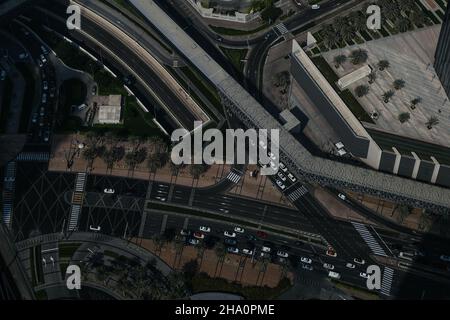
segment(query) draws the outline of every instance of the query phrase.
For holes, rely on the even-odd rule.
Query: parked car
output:
[[[89,229],[92,231],[94,231],[98,232],[102,229],[101,228],[100,226],[95,227],[91,225],[90,225]]]
[[[360,274],[360,277],[367,279],[369,276],[364,272],[360,272],[359,276]]]
[[[283,181],[277,180],[276,181],[277,186],[278,184],[278,188],[279,186],[281,190],[284,190],[285,189],[285,185],[281,182]]]
[[[208,233],[211,232],[211,228],[206,226],[200,226],[199,229],[200,231]]]
[[[0,73],[0,81],[4,81],[6,78],[6,72],[5,70],[1,70]]]
[[[355,265],[351,263],[347,263],[346,266],[347,268],[354,269],[356,266]]]
[[[279,168],[284,172],[285,172],[287,171],[287,167],[283,164],[285,163],[279,162]]]
[[[245,232],[244,228],[242,228],[238,226],[237,225],[234,229],[235,232],[240,233],[244,233]]]
[[[255,241],[258,239],[253,235],[249,234],[248,236],[247,234],[247,239],[251,241]]]
[[[194,238],[190,238],[188,241],[188,243],[192,245],[196,245],[199,244],[199,240]]]
[[[46,90],[44,91],[48,90],[48,85],[47,81],[43,81],[43,90]]]
[[[330,278],[339,279],[341,278],[339,277],[341,277],[339,273],[331,271],[329,271],[328,275]]]
[[[183,236],[189,236],[191,233],[191,231],[186,229],[181,229],[180,234]]]
[[[111,188],[105,188],[104,191],[104,193],[109,194],[114,194],[115,192],[115,190]]]
[[[288,258],[289,254],[283,251],[277,251],[277,256],[284,258]]]
[[[251,255],[249,256],[253,255],[253,250],[247,248],[243,248],[245,249],[242,249],[242,253],[247,255]]]
[[[315,10],[320,9],[320,5],[318,4],[313,4],[311,7],[311,9]]]
[[[363,265],[365,264],[365,260],[361,258],[354,258],[354,259],[353,261],[358,264]]]
[[[301,257],[301,259],[300,259],[302,263],[310,264],[312,263],[312,259],[305,257]]]
[[[278,172],[277,175],[283,182],[286,181],[286,176],[283,176],[285,175],[281,172]]]
[[[440,256],[440,260],[448,262],[450,262],[450,256],[446,255],[441,254],[443,255]]]
[[[236,237],[236,233],[234,232],[224,231],[224,236],[233,238]]]
[[[288,173],[288,178],[294,183],[298,180],[291,174],[293,173]]]

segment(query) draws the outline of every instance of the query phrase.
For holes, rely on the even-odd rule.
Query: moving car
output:
[[[312,259],[305,257],[301,257],[301,259],[300,259],[302,263],[310,264],[312,263]]]
[[[194,238],[190,238],[188,241],[188,243],[192,245],[196,245],[199,244],[199,240]]]
[[[353,261],[358,264],[363,265],[365,264],[365,260],[360,258],[354,258],[354,259]]]
[[[262,252],[270,253],[271,252],[271,248],[266,246],[262,246],[261,251],[262,249]]]
[[[235,246],[237,243],[238,242],[234,239],[230,238],[225,238],[224,241],[224,243],[228,245]]]
[[[245,229],[238,226],[237,225],[234,229],[235,232],[240,233],[244,233],[245,231]]]
[[[239,249],[235,247],[228,247],[227,250],[229,253],[237,254],[239,253]]]
[[[361,277],[366,279],[370,277],[364,272],[360,272],[359,276],[360,274],[360,278]]]
[[[48,85],[47,81],[43,81],[43,90],[46,90],[44,91],[48,90]]]
[[[114,194],[115,192],[115,190],[111,188],[105,188],[104,191],[104,193],[109,194]]]
[[[206,226],[200,226],[199,229],[200,231],[208,233],[211,232],[211,228]]]
[[[224,232],[224,236],[233,238],[236,237],[236,233],[234,232],[230,232],[226,230]]]
[[[101,227],[99,226],[95,227],[94,228],[91,224],[89,228],[91,231],[97,231],[97,232],[101,230]]]
[[[277,251],[277,256],[281,257],[286,258],[290,255],[289,254],[283,251]]]
[[[308,264],[302,264],[302,269],[309,270],[309,271],[313,271],[313,269],[314,269],[312,265]]]
[[[198,231],[194,232],[193,236],[198,239],[204,239],[205,235],[202,233]]]
[[[336,257],[337,255],[337,253],[331,248],[330,248],[326,251],[326,255],[333,257]]]
[[[154,198],[163,202],[167,201],[166,200],[166,199],[167,198],[158,196]]]
[[[242,253],[247,255],[251,255],[249,256],[253,255],[253,250],[247,248],[243,248],[245,249],[242,249]]]
[[[334,269],[334,265],[328,263],[324,263],[323,266],[325,269],[332,270]]]
[[[339,277],[341,277],[339,273],[331,271],[329,271],[328,275],[330,278],[339,279],[341,278]]]
[[[320,5],[316,4],[315,4],[311,6],[311,9],[315,10],[320,9]]]
[[[346,196],[344,194],[340,193],[338,195],[339,198],[345,201],[346,200]]]
[[[441,255],[440,258],[440,260],[448,262],[450,262],[450,256],[445,255]]]
[[[347,268],[354,269],[356,266],[355,265],[351,263],[347,263],[346,266]]]
[[[191,231],[186,229],[182,229],[180,232],[181,235],[183,236],[187,236],[191,234]]]

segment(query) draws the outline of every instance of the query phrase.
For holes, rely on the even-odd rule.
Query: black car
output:
[[[252,241],[256,241],[257,239],[254,235],[248,234],[247,237],[248,240]]]
[[[234,239],[229,238],[225,238],[224,241],[224,243],[228,245],[235,246],[237,243],[238,242]]]

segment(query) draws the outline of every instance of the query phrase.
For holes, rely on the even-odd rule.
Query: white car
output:
[[[261,250],[266,253],[270,253],[271,252],[271,248],[270,247],[262,246]]]
[[[345,201],[346,200],[346,196],[344,194],[340,193],[338,195],[339,198]]]
[[[286,177],[284,176],[282,172],[278,172],[277,175],[283,182],[286,181]]]
[[[235,238],[236,237],[236,233],[234,232],[224,231],[224,236],[232,238]]]
[[[355,265],[351,263],[347,263],[346,266],[347,268],[354,269],[356,266]]]
[[[281,182],[283,181],[277,180],[276,179],[276,184],[283,190],[285,189],[285,185]]]
[[[325,269],[332,270],[334,269],[334,265],[326,263],[324,263],[323,266]]]
[[[244,233],[245,231],[245,229],[237,226],[235,228],[234,226],[234,231],[238,233]]]
[[[287,170],[287,167],[281,162],[279,164],[279,168],[284,172],[288,171]]]
[[[369,276],[364,272],[360,272],[359,276],[360,274],[360,277],[367,279]]]
[[[301,257],[301,262],[303,263],[310,264],[312,263],[312,259],[305,257]]]
[[[354,258],[354,259],[353,261],[358,264],[363,265],[365,264],[365,260],[360,258]]]
[[[341,278],[339,277],[341,277],[339,273],[331,271],[329,271],[328,275],[330,278],[339,279]]]
[[[297,180],[290,172],[288,175],[289,178],[293,183],[297,181]]]
[[[440,258],[442,261],[450,262],[450,256],[445,255],[441,255]]]
[[[200,226],[199,229],[201,231],[207,233],[211,232],[211,228],[206,226]]]
[[[97,232],[101,230],[101,227],[99,226],[95,227],[94,228],[91,224],[89,228],[91,231],[97,231]]]
[[[253,255],[253,250],[252,250],[245,248],[243,250],[242,248],[242,253],[247,255],[251,255],[249,256]]]
[[[235,247],[228,247],[227,250],[229,253],[237,254],[239,253],[239,249]]]
[[[320,9],[320,5],[316,4],[315,4],[311,6],[311,9],[315,10]]]
[[[283,251],[277,251],[277,256],[284,258],[288,258],[289,254]]]
[[[44,91],[48,90],[48,85],[47,81],[43,81],[43,90],[46,90]]]
[[[104,191],[104,193],[109,194],[114,194],[115,192],[115,190],[111,188],[105,188]]]
[[[166,198],[165,197],[161,197],[158,196],[154,198],[157,199],[163,202],[167,201],[166,200]]]
[[[45,64],[47,61],[47,60],[43,54],[41,54],[40,57],[41,61]]]

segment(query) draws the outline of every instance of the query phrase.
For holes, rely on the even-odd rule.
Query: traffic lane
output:
[[[148,186],[148,181],[144,180],[129,178],[118,177],[101,175],[94,175],[90,174],[87,178],[85,189],[86,192],[97,192],[104,193],[105,189],[112,189],[116,195],[126,195],[145,198]]]
[[[88,19],[82,20],[83,26],[83,31],[87,33],[104,46],[111,50],[114,54],[120,58],[119,64],[124,62],[132,69],[144,80],[146,84],[156,92],[159,97],[173,113],[178,115],[178,119],[183,122],[183,126],[191,129],[196,119],[184,106],[183,102],[176,97],[166,84],[158,79],[159,78],[153,70],[147,66],[135,52],[128,47],[124,45],[101,27]],[[90,39],[85,39],[85,43],[90,43],[92,47],[96,48],[97,47],[96,43],[92,43]],[[103,48],[98,48],[106,56],[108,56],[108,52],[103,52]],[[84,36],[78,33],[79,36],[83,37]],[[115,61],[114,57],[110,58]]]

